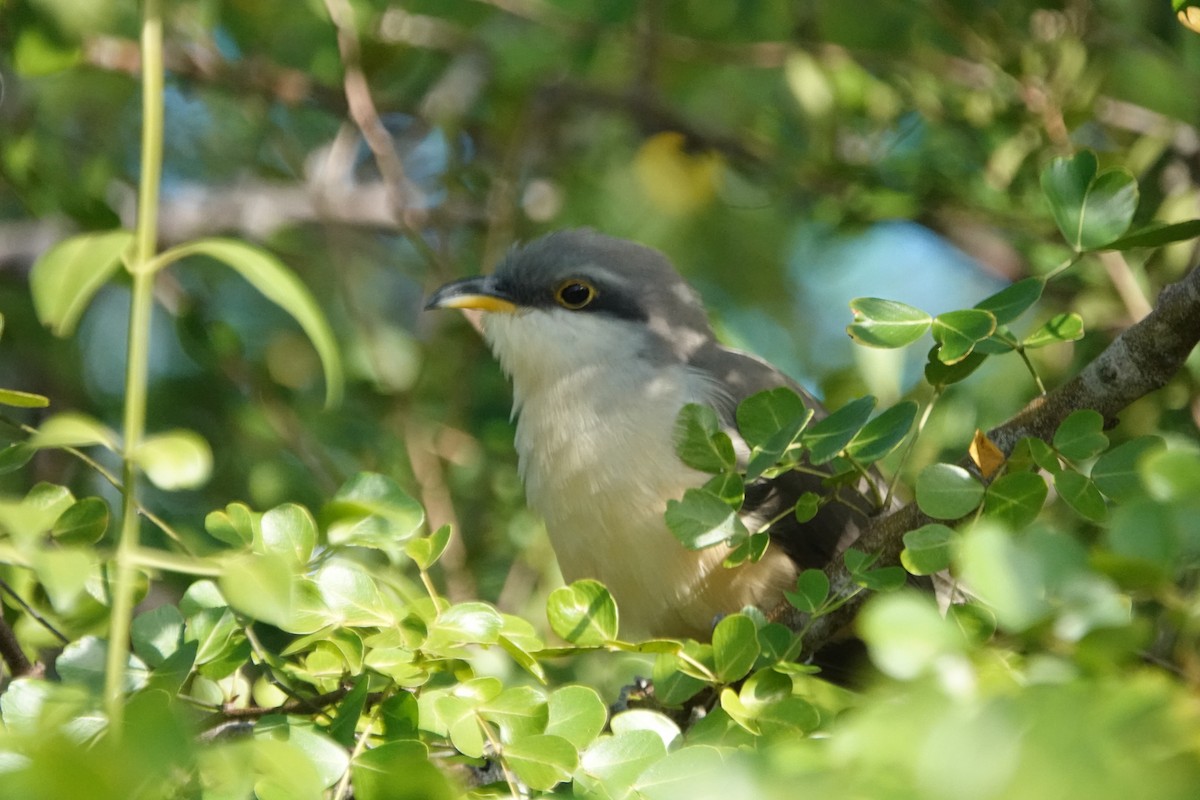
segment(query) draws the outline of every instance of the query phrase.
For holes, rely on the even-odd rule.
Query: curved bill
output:
[[[436,290],[429,298],[424,307],[427,310],[448,308],[469,309],[478,309],[491,312],[514,313],[519,309],[514,299],[498,286],[493,275],[464,278],[447,284]]]

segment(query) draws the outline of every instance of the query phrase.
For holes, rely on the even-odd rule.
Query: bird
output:
[[[767,611],[781,602],[802,569],[822,567],[856,538],[871,513],[863,496],[822,505],[815,518],[803,524],[785,510],[805,491],[822,491],[823,478],[813,470],[791,471],[748,483],[741,517],[751,532],[780,516],[769,528],[770,546],[759,561],[723,567],[728,547],[688,550],[670,531],[663,517],[669,502],[712,477],[685,464],[676,452],[676,419],[684,405],[695,403],[712,407],[744,465],[749,450],[734,424],[738,403],[758,392],[785,386],[798,394],[817,419],[827,415],[818,400],[778,369],[758,357],[719,343],[700,296],[660,250],[584,228],[557,231],[514,247],[489,274],[459,279],[438,288],[427,299],[425,309],[478,309],[483,336],[512,385],[518,467],[529,506],[542,516],[563,577],[568,582],[590,577],[604,584],[618,605],[622,636],[708,639],[717,620],[751,606]]]

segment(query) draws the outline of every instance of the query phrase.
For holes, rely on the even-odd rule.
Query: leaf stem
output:
[[[129,323],[125,391],[124,423],[122,524],[116,554],[116,570],[107,651],[104,698],[110,729],[114,738],[120,737],[124,718],[123,688],[129,652],[129,639],[136,580],[136,554],[139,548],[139,518],[136,486],[138,470],[134,457],[144,436],[147,399],[149,336],[153,299],[153,273],[146,268],[154,256],[157,243],[158,194],[161,175],[163,140],[163,29],[161,0],[144,0],[141,37],[142,59],[142,146],[137,220],[133,255],[127,268],[133,277]]]
[[[942,387],[935,387],[933,395],[923,411],[916,428],[906,446],[904,453],[897,464],[882,504],[881,508],[886,509],[890,507],[894,493],[899,481],[903,468],[909,460],[916,443],[928,421],[934,407],[942,395]]]

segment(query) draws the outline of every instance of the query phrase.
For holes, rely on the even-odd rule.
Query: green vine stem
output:
[[[126,266],[133,277],[125,383],[122,522],[117,549],[105,677],[105,703],[110,729],[114,737],[120,736],[124,717],[124,692],[136,579],[140,521],[136,489],[138,470],[135,458],[145,432],[150,321],[152,311],[154,273],[151,268],[157,247],[158,194],[161,174],[163,141],[163,30],[161,0],[143,0],[141,44],[142,70],[142,146],[138,203],[138,213],[133,252]]]

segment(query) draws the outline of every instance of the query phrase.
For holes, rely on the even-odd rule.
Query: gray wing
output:
[[[782,548],[802,568],[821,568],[857,538],[873,506],[864,493],[870,488],[861,484],[856,487],[841,487],[835,499],[823,506],[814,519],[802,524],[792,515],[786,515],[769,529],[773,544]],[[819,420],[828,414],[813,396],[771,365],[751,355],[713,344],[700,349],[690,361],[691,366],[711,376],[723,392],[714,405],[726,428],[736,437],[735,413],[737,405],[744,399],[757,392],[785,386],[797,392]],[[758,479],[747,486],[743,515],[766,521],[783,512],[808,490],[827,495],[829,488],[819,476],[797,472],[789,472],[771,479]]]

